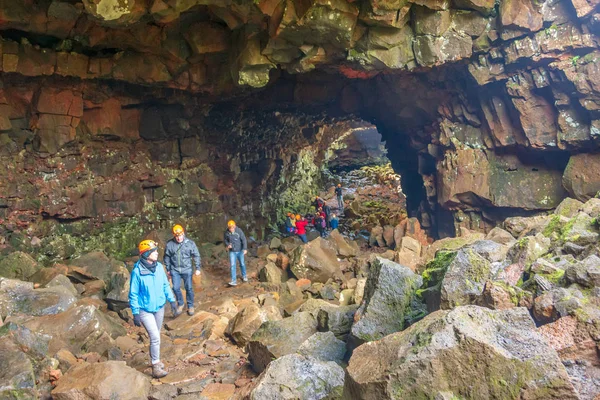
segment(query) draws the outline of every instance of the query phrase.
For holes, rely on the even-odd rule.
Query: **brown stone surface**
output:
[[[563,184],[571,196],[582,201],[586,201],[595,196],[600,190],[600,157],[596,154],[580,154],[571,156],[563,177]]]

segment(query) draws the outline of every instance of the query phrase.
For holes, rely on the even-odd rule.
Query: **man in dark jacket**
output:
[[[194,294],[192,278],[193,269],[192,260],[195,264],[195,273],[198,277],[201,273],[201,258],[196,244],[185,236],[184,228],[180,225],[175,225],[172,230],[174,238],[168,241],[165,249],[164,262],[173,284],[173,290],[177,299],[179,314],[183,311],[184,300],[181,290],[181,282],[183,281],[186,293],[187,311],[189,316],[194,315]]]
[[[344,206],[342,189],[341,184],[338,184],[335,190],[335,193],[337,198],[338,206],[338,210],[343,210]]]
[[[232,220],[230,220],[227,225],[228,227],[224,234],[224,243],[229,252],[231,272],[231,280],[229,283],[230,286],[237,286],[236,275],[236,260],[239,260],[241,273],[243,282],[248,282],[244,257],[247,253],[247,240],[242,230],[236,226],[236,223]]]

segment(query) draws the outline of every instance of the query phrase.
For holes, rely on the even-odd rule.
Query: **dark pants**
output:
[[[183,279],[183,281],[186,293],[187,306],[189,310],[189,308],[194,307],[194,294],[192,282],[192,271],[185,273],[181,273],[181,274],[174,270],[171,270],[171,274],[173,286],[173,290],[176,296],[178,305],[181,306],[184,304],[183,297],[181,290],[181,283]]]
[[[307,239],[306,234],[298,234],[298,235],[302,241],[304,243],[308,243]]]

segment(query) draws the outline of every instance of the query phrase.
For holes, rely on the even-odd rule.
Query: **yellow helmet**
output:
[[[144,240],[139,243],[138,247],[139,253],[140,255],[147,252],[151,250],[155,250],[158,248],[158,244],[155,241],[151,240]]]
[[[228,228],[231,227],[236,226],[236,224],[234,220],[229,220],[227,224]]]
[[[301,217],[298,213],[296,216],[296,220],[300,220],[301,218]]]
[[[173,235],[179,235],[184,233],[184,229],[181,225],[177,224],[173,226],[172,231]]]

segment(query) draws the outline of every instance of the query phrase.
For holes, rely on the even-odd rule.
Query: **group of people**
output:
[[[169,374],[160,360],[160,331],[162,327],[166,304],[169,303],[173,318],[181,315],[186,304],[188,315],[194,316],[194,299],[193,276],[201,276],[201,257],[197,245],[186,236],[183,226],[175,225],[172,229],[173,238],[167,242],[164,255],[164,266],[159,262],[158,243],[152,240],[144,240],[138,244],[139,258],[134,265],[130,279],[129,302],[135,326],[144,326],[150,339],[150,357],[153,377],[161,378]],[[328,230],[337,228],[339,223],[336,214],[331,213],[331,208],[317,195],[314,199],[315,214],[297,215],[289,213],[286,222],[286,230],[291,234],[297,234],[303,242],[307,244],[306,227],[310,223],[320,232],[321,236],[326,236]],[[237,263],[239,262],[242,281],[248,282],[244,257],[247,253],[247,240],[243,231],[236,225],[235,221],[229,220],[224,235],[223,241],[229,253],[231,279],[229,286],[237,286]],[[338,203],[338,209],[343,210],[343,202],[341,185],[337,185],[336,192]],[[186,291],[185,302],[181,289],[182,283]]]
[[[193,316],[195,312],[194,301],[193,275],[201,276],[201,257],[197,245],[190,239],[186,237],[184,229],[180,224],[172,227],[173,238],[166,243],[164,258],[164,267],[158,260],[158,243],[152,240],[144,240],[138,244],[139,260],[134,264],[130,280],[129,302],[135,326],[143,326],[146,330],[150,339],[150,356],[152,368],[152,377],[161,378],[168,374],[164,365],[160,360],[160,332],[163,322],[166,303],[169,302],[173,317],[180,316],[186,303],[188,315]],[[237,262],[239,262],[243,283],[248,281],[244,257],[247,253],[247,240],[244,233],[233,220],[230,220],[224,233],[224,243],[229,253],[231,276],[230,286],[237,286]],[[181,290],[182,282],[185,289],[186,294],[185,303]]]
[[[332,212],[331,208],[320,196],[315,196],[313,202],[315,209],[315,214],[307,214],[304,216],[288,212],[285,223],[285,232],[291,235],[296,233],[303,243],[307,243],[306,230],[307,225],[312,225],[319,233],[321,237],[326,237],[331,230],[337,229],[339,225],[339,221],[336,214]],[[343,211],[343,197],[341,184],[338,184],[335,190],[338,203],[338,210]]]

